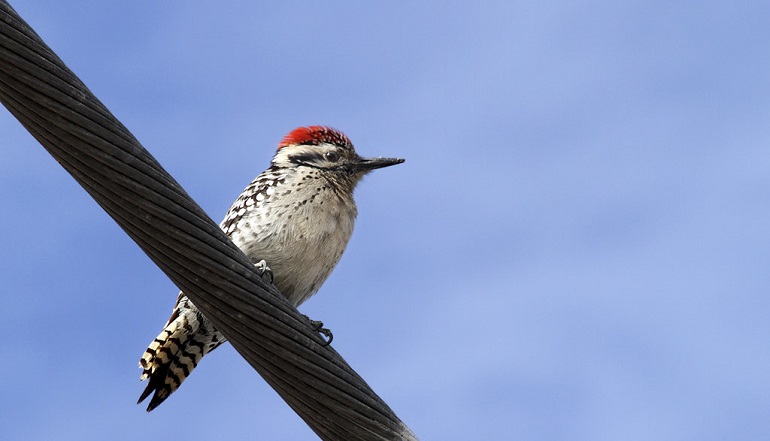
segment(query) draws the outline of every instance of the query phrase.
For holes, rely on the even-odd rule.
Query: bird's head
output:
[[[404,159],[394,158],[363,158],[356,153],[353,145],[346,135],[334,128],[323,126],[310,126],[297,128],[288,133],[278,145],[278,149],[273,160],[273,164],[280,167],[295,168],[305,167],[318,170],[324,175],[330,177],[336,177],[344,181],[349,181],[354,185],[367,173],[375,169],[386,167],[404,162]]]

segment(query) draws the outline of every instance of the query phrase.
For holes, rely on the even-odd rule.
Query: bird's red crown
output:
[[[325,126],[309,126],[307,127],[300,127],[293,130],[286,135],[278,145],[278,149],[292,145],[318,145],[322,143],[326,143],[349,148],[353,147],[351,141],[340,130]]]

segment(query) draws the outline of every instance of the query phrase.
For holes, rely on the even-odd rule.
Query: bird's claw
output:
[[[330,345],[333,339],[333,333],[327,328],[323,328],[323,322],[310,319],[308,316],[304,316],[309,320],[311,327],[314,331],[319,333],[323,335],[326,339],[322,346],[326,346]]]
[[[273,275],[272,271],[268,266],[265,260],[261,260],[254,265],[258,274],[262,279],[262,280],[268,284],[273,284]]]

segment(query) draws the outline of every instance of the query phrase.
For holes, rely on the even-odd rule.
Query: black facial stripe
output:
[[[306,165],[315,167],[314,163],[315,164],[323,159],[321,154],[313,152],[314,153],[303,153],[292,155],[288,159],[293,163],[299,165]]]
[[[289,156],[289,161],[299,166],[305,166],[322,170],[349,173],[353,173],[354,171],[350,164],[337,164],[330,166],[321,165],[327,162],[321,153],[312,152],[310,153],[300,153]]]

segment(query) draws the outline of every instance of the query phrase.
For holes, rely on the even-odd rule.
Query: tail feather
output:
[[[176,390],[198,364],[203,356],[223,343],[225,339],[197,309],[187,297],[180,293],[179,299],[172,315],[164,328],[148,347],[138,363],[143,370],[139,380],[149,380],[148,384],[138,400],[137,405],[154,393],[147,408],[148,412],[158,406]]]

